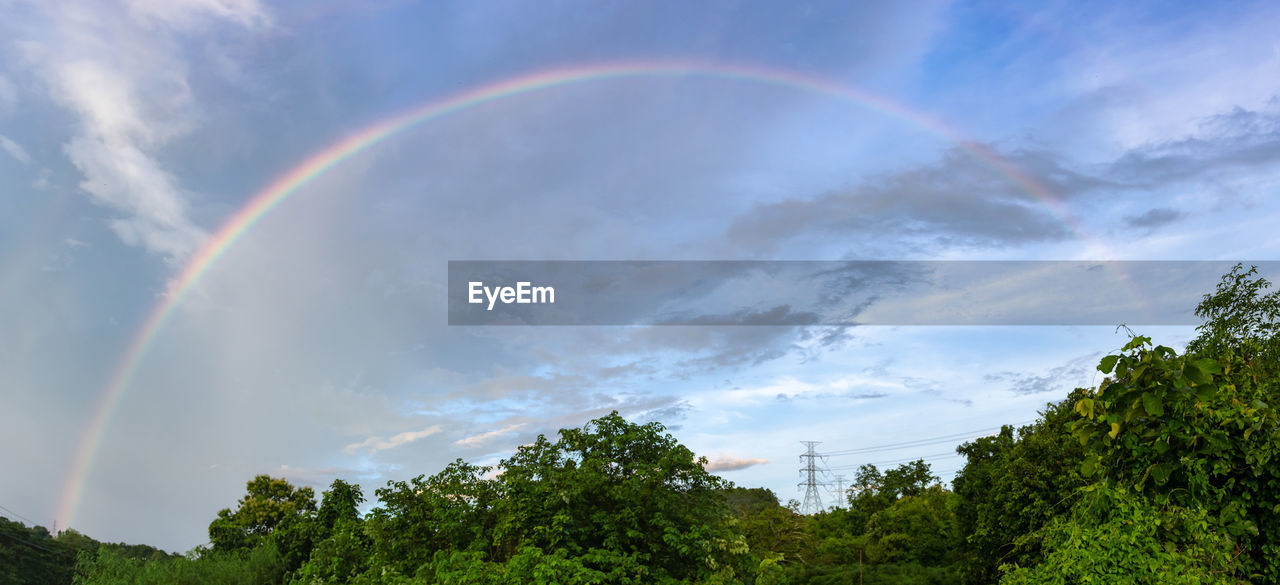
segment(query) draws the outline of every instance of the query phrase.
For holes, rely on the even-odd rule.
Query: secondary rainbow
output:
[[[1052,195],[1049,190],[983,146],[966,140],[937,120],[889,100],[828,80],[792,72],[751,66],[685,62],[646,62],[638,63],[609,63],[544,71],[505,80],[436,100],[370,125],[322,149],[268,185],[226,221],[190,259],[172,281],[162,301],[150,312],[132,339],[101,394],[101,398],[79,442],[59,500],[57,519],[59,526],[71,527],[96,453],[112,415],[149,348],[172,313],[208,269],[251,227],[300,189],[336,165],[414,126],[480,105],[536,91],[575,84],[625,78],[662,77],[704,77],[744,81],[798,89],[854,103],[911,122],[950,141],[1045,204],[1078,238],[1089,239],[1078,223]]]

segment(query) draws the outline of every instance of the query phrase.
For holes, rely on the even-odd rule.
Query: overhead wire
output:
[[[1027,421],[1019,423],[975,430],[928,438],[849,449],[823,452],[817,454],[825,457],[842,456],[889,451],[961,441],[990,435],[1000,431],[1005,426],[1019,427],[1034,421]]]
[[[38,525],[38,523],[0,504],[0,510],[7,512],[20,519],[24,520],[34,526]]]

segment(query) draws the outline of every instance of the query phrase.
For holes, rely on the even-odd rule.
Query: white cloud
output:
[[[0,147],[12,157],[21,163],[26,166],[31,166],[33,161],[29,154],[18,144],[6,136],[0,134]]]
[[[499,429],[474,435],[455,441],[455,446],[470,447],[478,446],[492,439],[515,431],[525,426],[525,423],[519,423]]]
[[[200,24],[228,21],[245,26],[266,24],[266,15],[254,0],[199,0],[178,2],[131,2],[128,13],[97,3],[68,3],[41,11],[41,26],[18,30],[14,36],[16,48],[34,74],[44,82],[53,101],[76,115],[77,129],[64,146],[65,153],[84,177],[79,187],[96,202],[120,214],[111,227],[126,242],[173,259],[181,259],[193,252],[208,235],[188,217],[187,206],[190,196],[158,159],[165,144],[197,127],[201,111],[187,80],[187,64],[182,57],[182,43],[192,38],[178,35]],[[5,98],[0,84],[0,103]]]
[[[417,431],[408,431],[397,434],[389,438],[377,437],[370,437],[360,442],[347,445],[343,450],[347,453],[354,453],[366,448],[370,454],[402,446],[433,435],[441,431],[441,427],[437,424]]]
[[[751,457],[743,458],[737,458],[729,456],[720,456],[709,460],[704,467],[708,471],[713,472],[734,471],[757,465],[769,463],[769,459],[755,458]]]
[[[902,390],[902,384],[866,376],[849,375],[818,382],[805,381],[792,376],[786,376],[764,385],[707,391],[688,398],[690,403],[703,408],[753,406],[780,400],[823,398],[867,399],[885,397],[887,393]]]
[[[128,0],[127,4],[134,15],[156,21],[175,28],[193,28],[207,23],[209,17],[233,22],[240,25],[249,27],[262,26],[269,23],[270,19],[263,7],[255,0]]]

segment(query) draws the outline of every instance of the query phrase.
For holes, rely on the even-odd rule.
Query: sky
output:
[[[359,482],[369,497],[388,481],[434,474],[455,458],[492,465],[533,439],[617,410],[631,421],[660,422],[727,480],[797,499],[802,440],[836,452],[939,437],[976,436],[1003,424],[1026,423],[1072,388],[1098,384],[1097,360],[1128,341],[1121,325],[1023,326],[449,326],[446,293],[449,260],[1275,260],[1280,253],[1280,37],[1275,3],[948,2],[830,3],[258,1],[253,0],[0,1],[0,275],[0,505],[34,523],[181,552],[207,542],[207,524],[261,472],[322,490],[334,477]],[[831,480],[861,464],[925,457],[944,481],[962,465],[949,443],[828,458]],[[1145,323],[1121,322],[1176,347],[1195,335],[1193,326]]]

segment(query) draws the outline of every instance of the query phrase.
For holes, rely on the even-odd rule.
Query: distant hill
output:
[[[0,585],[68,585],[72,583],[78,554],[85,551],[95,556],[100,548],[106,547],[125,557],[141,559],[175,556],[150,546],[119,543],[103,543],[68,528],[54,536],[43,526],[29,526],[0,516]]]

